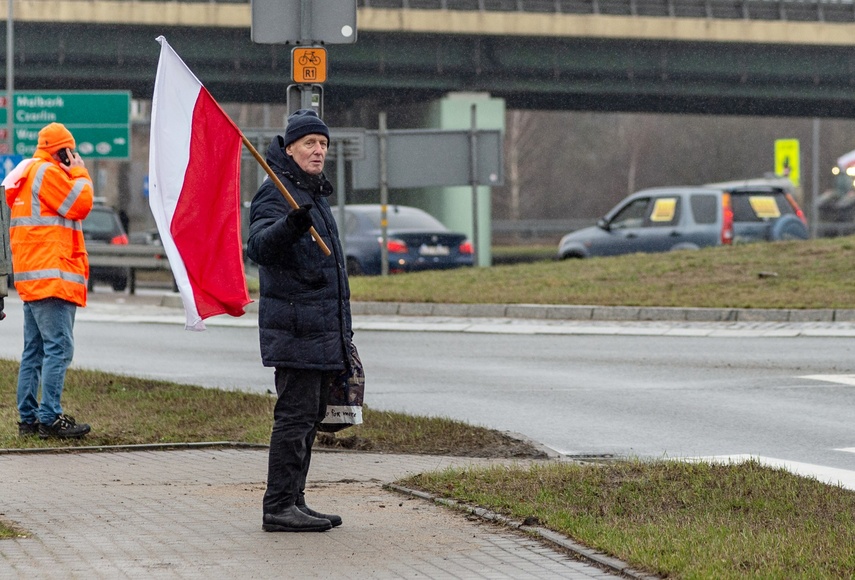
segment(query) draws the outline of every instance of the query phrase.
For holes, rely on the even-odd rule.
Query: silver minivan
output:
[[[728,187],[709,186],[695,187],[664,187],[643,190],[626,197],[593,226],[572,232],[564,236],[559,243],[558,255],[560,259],[618,255],[639,252],[650,253],[752,242],[808,238],[808,230],[804,214],[793,197],[785,188],[767,185]]]

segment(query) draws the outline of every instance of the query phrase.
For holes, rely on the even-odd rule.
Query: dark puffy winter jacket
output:
[[[313,225],[331,251],[327,257],[308,232],[299,236],[286,217],[292,209],[272,180],[266,178],[251,203],[247,256],[259,265],[260,288],[259,321],[261,355],[264,366],[327,370],[345,369],[347,347],[352,337],[349,284],[336,224],[326,198],[332,193],[332,187],[324,176],[313,178],[302,172],[290,156],[284,152],[283,139],[277,136],[267,151],[267,162],[299,205],[312,204],[310,215]]]

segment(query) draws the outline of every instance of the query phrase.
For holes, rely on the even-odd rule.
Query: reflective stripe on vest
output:
[[[82,231],[82,223],[77,221],[71,220],[58,216],[49,216],[47,217],[24,217],[14,218],[10,220],[10,226],[58,226],[65,227],[70,229]]]
[[[14,273],[15,281],[28,281],[54,279],[58,278],[69,282],[81,284],[86,284],[86,280],[84,276],[55,269],[40,270]]]

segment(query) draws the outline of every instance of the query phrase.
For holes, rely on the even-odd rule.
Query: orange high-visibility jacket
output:
[[[89,213],[93,204],[93,186],[86,167],[72,167],[69,174],[45,151],[37,149],[32,160],[24,160],[28,164],[17,182],[6,186],[6,200],[11,209],[10,222],[10,239],[15,287],[21,299],[26,302],[53,297],[63,299],[81,306],[86,305],[89,264],[82,231],[82,221]]]

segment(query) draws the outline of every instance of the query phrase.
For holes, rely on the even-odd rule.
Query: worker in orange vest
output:
[[[16,291],[23,302],[24,326],[24,345],[17,386],[17,404],[20,417],[19,436],[37,435],[41,438],[80,438],[89,433],[91,427],[62,412],[61,398],[66,371],[72,359],[74,347],[73,326],[77,306],[86,306],[89,265],[83,237],[82,222],[92,209],[94,193],[91,178],[75,147],[74,137],[64,125],[52,122],[40,131],[34,156],[21,162],[3,181],[7,202],[10,207],[10,243]],[[36,399],[40,382],[42,390],[41,402]]]

